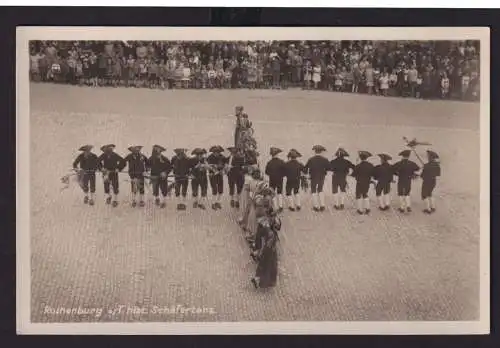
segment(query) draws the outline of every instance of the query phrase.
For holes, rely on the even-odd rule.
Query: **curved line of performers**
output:
[[[152,154],[148,159],[141,151],[142,146],[132,146],[128,148],[130,152],[125,158],[114,152],[115,145],[110,144],[100,147],[103,153],[99,156],[93,153],[91,145],[82,146],[79,150],[83,152],[74,160],[73,168],[78,171],[80,183],[85,194],[84,203],[94,204],[96,171],[102,172],[104,180],[104,191],[108,196],[105,203],[118,206],[119,182],[118,173],[128,167],[132,196],[132,206],[144,206],[144,186],[146,177],[151,180],[155,204],[165,208],[170,189],[174,189],[176,198],[180,200],[177,205],[177,210],[185,210],[188,187],[190,181],[194,207],[205,209],[209,184],[214,198],[212,206],[213,210],[222,209],[221,200],[224,190],[224,176],[227,175],[231,200],[231,207],[240,208],[240,198],[245,182],[245,174],[251,174],[252,168],[258,168],[257,151],[253,151],[251,156],[236,147],[229,147],[230,156],[225,156],[223,146],[211,146],[208,157],[205,149],[197,148],[192,151],[192,156],[188,156],[187,149],[174,149],[175,155],[169,160],[163,153],[166,148],[154,144]],[[285,192],[290,212],[301,210],[300,187],[306,189],[310,186],[314,211],[320,212],[325,210],[324,183],[328,172],[332,172],[332,189],[335,201],[334,209],[344,210],[348,175],[354,177],[356,181],[355,194],[357,202],[357,213],[362,214],[370,214],[369,188],[373,183],[381,212],[389,209],[391,185],[397,176],[397,193],[400,199],[399,212],[411,212],[410,194],[412,186],[412,180],[420,176],[422,180],[421,196],[426,204],[425,213],[431,214],[436,210],[433,195],[437,180],[441,173],[438,155],[434,151],[427,150],[428,162],[424,164],[422,169],[410,159],[411,151],[406,149],[398,154],[403,158],[394,164],[390,164],[391,156],[379,153],[380,164],[375,166],[367,160],[373,155],[366,151],[359,151],[359,163],[355,165],[346,158],[350,155],[342,148],[337,149],[334,160],[329,161],[323,154],[326,150],[323,146],[317,145],[312,148],[315,154],[304,164],[299,161],[300,154],[296,149],[289,150],[287,162],[278,157],[282,150],[273,146],[270,150],[271,160],[266,164],[264,173],[269,177],[269,186],[276,194],[273,199],[273,205],[276,210],[283,211]],[[173,182],[168,181],[170,177],[174,178]]]

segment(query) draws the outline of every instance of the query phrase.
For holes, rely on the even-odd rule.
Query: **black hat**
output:
[[[108,145],[104,145],[100,148],[103,152],[107,150],[108,149],[113,149],[117,146],[114,144],[106,144]]]
[[[349,155],[345,149],[341,147],[336,151],[335,156],[338,157],[349,157]]]
[[[128,150],[132,152],[136,151],[140,151],[141,150],[143,146],[139,145],[133,145],[135,146],[130,146],[129,145]]]
[[[239,105],[234,108],[237,110],[243,111],[244,107],[243,109],[243,106]]]
[[[262,178],[262,174],[259,168],[256,167],[251,170],[251,174],[252,178],[256,179],[257,180],[261,179]]]
[[[223,147],[219,145],[214,145],[216,146],[212,146],[209,150],[210,152],[215,153],[220,153],[224,151],[224,148]]]
[[[366,151],[358,151],[358,156],[359,154],[360,159],[364,160],[372,156],[372,154],[370,152]]]
[[[93,145],[84,145],[80,147],[79,150],[80,151],[90,151],[93,147]]]
[[[293,149],[291,149],[288,154],[287,157],[290,158],[296,158],[301,157],[301,155],[297,150]]]
[[[397,155],[407,158],[410,157],[411,151],[412,150],[404,150],[402,151]]]
[[[188,150],[184,148],[177,148],[175,150],[174,148],[174,152],[178,155],[183,154]]]
[[[283,151],[279,148],[275,147],[271,147],[270,150],[270,154],[271,156],[275,156]]]
[[[392,160],[392,157],[390,155],[383,153],[382,154],[378,154],[379,157],[384,161],[388,161]]]
[[[194,155],[201,155],[206,154],[206,150],[201,148],[194,148],[196,149],[192,150],[191,154]]]
[[[320,145],[316,145],[314,146],[313,146],[312,150],[317,153],[325,152],[326,150],[326,148],[324,146]]]
[[[439,157],[437,153],[433,151],[429,150],[427,150],[427,154],[430,160],[434,160],[439,159]]]
[[[161,152],[166,151],[166,147],[165,149],[163,146],[155,144],[154,146],[153,144],[153,150]]]

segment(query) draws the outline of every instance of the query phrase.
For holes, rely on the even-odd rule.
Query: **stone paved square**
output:
[[[31,170],[31,318],[33,322],[285,321],[466,321],[479,319],[479,103],[411,100],[314,91],[218,90],[208,91],[186,90],[169,91],[119,88],[85,88],[46,84],[30,84]],[[353,154],[360,150],[391,153],[394,158],[403,147],[402,136],[429,141],[440,155],[443,174],[436,190],[437,213],[427,217],[421,212],[420,181],[414,182],[412,194],[414,214],[401,216],[396,211],[384,212],[375,211],[369,216],[357,216],[351,180],[347,209],[341,212],[334,210],[329,175],[326,181],[327,213],[313,214],[309,196],[304,195],[304,209],[299,213],[284,213],[281,237],[278,286],[269,291],[255,291],[249,280],[255,269],[234,212],[230,210],[226,193],[222,211],[188,210],[178,213],[172,200],[162,211],[154,206],[150,191],[145,208],[131,208],[128,200],[129,184],[121,180],[120,206],[114,209],[105,205],[101,177],[97,181],[97,202],[93,208],[82,204],[82,195],[76,184],[61,192],[60,177],[68,171],[79,147],[86,143],[94,144],[97,152],[101,144],[115,143],[119,154],[125,155],[129,144],[142,144],[147,155],[155,142],[164,145],[170,158],[174,147],[207,147],[217,143],[228,146],[232,143],[234,119],[231,115],[237,104],[244,105],[254,125],[262,163],[268,162],[268,147],[297,148],[308,159],[312,144],[321,143],[328,149],[329,157],[340,144]],[[56,315],[50,311],[59,308],[102,308],[103,315]],[[161,313],[154,309],[174,306],[214,309],[201,314]],[[372,204],[376,205],[373,188],[370,192]],[[393,185],[393,207],[397,206]],[[129,311],[116,311],[124,305]],[[148,308],[144,313],[133,308]]]

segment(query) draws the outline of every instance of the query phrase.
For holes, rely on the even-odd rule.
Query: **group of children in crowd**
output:
[[[51,42],[33,41],[31,45],[31,61],[30,76],[33,81],[49,81],[86,86],[118,86],[160,88],[164,89],[179,88],[211,89],[218,88],[260,88],[285,89],[291,87],[332,91],[426,98],[449,98],[467,100],[479,99],[479,48],[477,42],[447,42],[445,49],[442,42],[362,41],[294,42],[290,41],[272,42],[102,42],[91,41],[81,42],[57,41]]]

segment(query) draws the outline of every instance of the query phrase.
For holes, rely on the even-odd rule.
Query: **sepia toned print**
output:
[[[344,28],[310,31],[238,28],[233,37],[216,27],[211,31],[150,28],[146,31],[103,27],[99,35],[63,28],[24,31],[19,43],[19,132],[19,185],[24,185],[25,229],[19,232],[21,257],[27,268],[18,273],[18,290],[23,294],[18,317],[27,333],[71,324],[74,333],[93,323],[96,332],[109,333],[120,323],[122,330],[134,330],[136,323],[148,323],[148,333],[275,333],[292,328],[296,333],[343,333],[358,326],[361,333],[478,333],[488,331],[489,244],[488,159],[488,36],[481,31],[388,29],[370,31]]]

